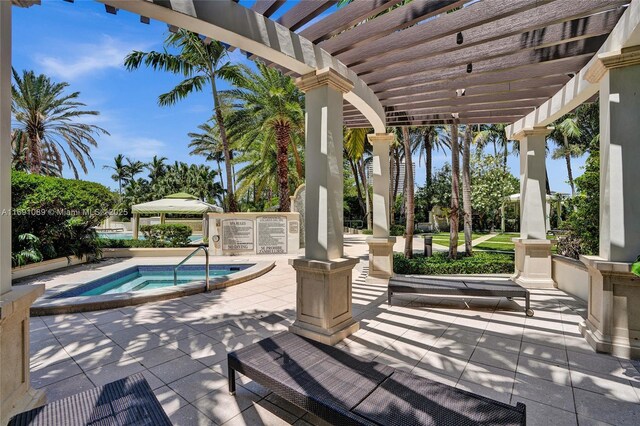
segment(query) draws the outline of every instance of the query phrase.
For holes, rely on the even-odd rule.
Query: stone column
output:
[[[351,90],[353,83],[328,67],[301,77],[295,82],[305,93],[305,155],[307,159],[305,169],[305,256],[289,260],[296,271],[297,283],[297,318],[290,328],[292,332],[329,344],[334,344],[356,331],[360,325],[352,319],[352,269],[360,260],[343,256],[343,94]]]
[[[13,287],[11,283],[11,147],[10,143],[11,117],[11,1],[0,1],[0,142],[0,206],[0,370],[0,424],[6,424],[12,415],[41,405],[45,399],[44,392],[34,390],[30,384],[29,309],[34,300],[44,292],[44,285]]]
[[[590,82],[600,84],[600,241],[599,256],[582,256],[581,260],[587,265],[590,277],[587,320],[580,325],[581,333],[595,350],[625,357],[640,358],[640,278],[630,273],[631,265],[640,253],[640,194],[637,189],[640,178],[640,169],[637,164],[640,153],[639,135],[640,131],[640,94],[638,83],[640,79],[640,45],[620,51],[602,54],[586,75]]]
[[[551,252],[552,241],[546,239],[547,223],[547,213],[545,159],[546,137],[550,131],[545,127],[537,127],[522,130],[513,137],[520,141],[520,238],[515,238],[515,273],[512,279],[519,284],[527,288],[540,288],[553,287]]]
[[[135,241],[139,238],[139,213],[134,213],[132,217],[132,237]]]
[[[390,177],[389,148],[395,137],[391,134],[371,134],[367,137],[373,148],[372,170],[373,174],[373,236],[367,239],[369,247],[369,277],[388,279],[393,275],[393,248],[396,238],[389,236],[389,227],[390,195],[389,191]]]

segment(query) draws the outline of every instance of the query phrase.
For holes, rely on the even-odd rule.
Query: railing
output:
[[[199,250],[203,250],[205,254],[205,274],[206,292],[210,291],[209,268],[209,256],[208,249],[205,245],[201,245],[186,257],[177,265],[175,266],[174,271],[174,286],[178,285],[177,284],[177,269],[181,266],[195,255]]]

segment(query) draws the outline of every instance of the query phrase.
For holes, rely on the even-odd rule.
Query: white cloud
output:
[[[111,68],[119,68],[123,67],[125,56],[133,50],[145,50],[145,43],[126,41],[103,35],[99,41],[94,43],[65,43],[56,49],[56,55],[37,55],[34,60],[42,67],[45,74],[58,76],[68,81],[77,78]]]
[[[100,142],[99,147],[94,150],[94,158],[106,161],[111,161],[117,155],[121,153],[136,160],[144,161],[149,160],[155,155],[159,155],[167,151],[167,144],[161,140],[149,137],[141,136],[133,136],[125,134],[114,133],[109,136],[102,136]]]

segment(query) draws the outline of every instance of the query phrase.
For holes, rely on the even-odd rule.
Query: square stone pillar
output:
[[[389,148],[395,137],[393,133],[387,134],[369,134],[368,139],[373,147],[372,169],[373,175],[373,236],[367,239],[369,247],[369,277],[388,279],[393,275],[393,248],[396,238],[389,236],[389,229],[390,195],[389,190],[390,176]]]
[[[305,155],[307,160],[305,167],[305,257],[289,260],[296,271],[297,287],[297,317],[290,331],[329,344],[334,344],[357,330],[360,325],[352,319],[352,269],[360,260],[343,256],[343,95],[352,89],[353,83],[332,69],[327,68],[300,77],[296,82],[299,88],[305,92]]]
[[[520,237],[513,240],[515,244],[515,273],[512,279],[519,284],[526,288],[540,288],[553,287],[551,249],[553,241],[546,240],[547,224],[546,181],[545,160],[546,137],[550,130],[545,127],[536,127],[522,130],[513,137],[520,141]]]
[[[640,278],[631,273],[631,265],[640,253],[640,221],[637,216],[640,211],[640,194],[637,189],[640,178],[640,168],[637,163],[640,156],[640,145],[638,136],[640,132],[640,93],[638,89],[640,80],[640,46],[601,54],[586,76],[589,81],[600,85],[600,227],[599,256],[582,256],[581,260],[587,265],[589,272],[588,318],[580,326],[581,333],[595,350],[623,357],[640,358]]]
[[[0,1],[0,142],[0,206],[0,424],[5,425],[13,414],[36,407],[44,402],[45,396],[42,391],[35,391],[30,383],[29,309],[34,300],[44,292],[44,286],[25,286],[13,287],[11,283],[11,147],[10,143],[11,123],[11,1]]]

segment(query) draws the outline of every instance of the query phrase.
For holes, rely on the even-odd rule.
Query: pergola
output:
[[[139,219],[141,214],[151,215],[156,214],[160,214],[160,223],[164,225],[166,214],[189,214],[193,215],[198,214],[203,216],[203,239],[206,240],[208,236],[208,213],[213,212],[222,213],[224,209],[202,201],[190,194],[184,193],[175,193],[167,196],[161,199],[138,204],[132,206],[133,220],[133,238],[138,240],[139,224]]]
[[[640,223],[635,216],[640,209],[635,183],[639,181],[640,135],[640,0],[479,0],[418,0],[402,5],[400,0],[357,0],[320,18],[336,1],[300,1],[276,19],[269,19],[285,2],[281,0],[258,0],[248,9],[235,1],[153,0],[100,0],[112,14],[120,9],[139,14],[143,23],[155,18],[175,28],[183,28],[238,48],[292,75],[306,95],[306,155],[315,160],[306,164],[306,256],[290,261],[297,273],[297,318],[292,331],[333,344],[359,328],[351,313],[351,270],[358,261],[344,256],[342,230],[342,127],[372,127],[374,228],[370,244],[370,277],[387,278],[392,274],[392,239],[389,235],[389,145],[393,138],[385,126],[461,123],[512,123],[507,130],[508,137],[521,141],[521,236],[516,242],[516,281],[530,287],[553,285],[550,250],[545,227],[545,141],[548,124],[599,94],[601,130],[600,256],[583,258],[590,271],[589,316],[581,331],[596,350],[630,356],[640,355],[640,289],[628,266],[640,252]],[[22,367],[23,376],[2,374],[2,415],[25,406],[29,389],[28,348],[28,307],[43,289],[12,287],[10,277],[10,215],[0,216],[2,319],[2,357]],[[0,3],[0,140],[10,140],[11,3],[26,7],[37,1],[14,0]],[[0,211],[10,211],[10,146],[0,144]],[[11,349],[22,341],[20,354]],[[399,6],[386,14],[379,14],[393,6]]]

